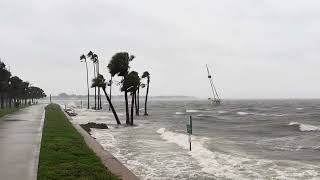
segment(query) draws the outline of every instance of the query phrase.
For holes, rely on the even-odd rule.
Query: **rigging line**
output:
[[[206,65],[207,67],[208,75],[210,78],[210,80],[214,94],[216,95],[218,100],[220,100],[220,98],[217,91],[212,79],[212,77],[209,71],[208,65]]]
[[[210,72],[207,64],[206,66],[208,74],[208,77],[211,85],[212,91],[214,98],[215,100],[216,98],[216,96],[213,83]]]

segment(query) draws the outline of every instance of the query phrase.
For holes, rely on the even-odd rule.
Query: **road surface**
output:
[[[38,163],[41,140],[44,114],[44,109],[45,105],[33,105],[33,106],[22,109],[17,112],[11,114],[4,117],[0,118],[0,180],[35,180],[37,177]]]

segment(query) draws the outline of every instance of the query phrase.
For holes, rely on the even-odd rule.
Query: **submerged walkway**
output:
[[[9,180],[33,180],[37,179],[38,160],[40,148],[41,140],[44,111],[45,105],[33,105],[33,106],[22,109],[17,112],[11,114],[7,116],[0,118],[0,179]]]

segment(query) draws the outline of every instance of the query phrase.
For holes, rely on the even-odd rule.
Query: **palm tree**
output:
[[[95,55],[92,51],[88,51],[90,52],[87,54],[88,59],[89,57],[90,59],[93,63],[94,77],[94,78],[98,77],[96,75],[96,66],[97,60],[94,55]],[[96,87],[94,87],[95,91],[95,108],[94,108],[96,111],[97,107],[97,91]]]
[[[88,92],[87,97],[87,108],[90,109],[90,102],[89,95],[90,97],[89,88],[89,79],[88,75],[89,77],[88,72],[88,67],[86,59],[86,57],[84,54],[80,56],[80,60],[81,62],[85,62],[87,75],[87,94]]]
[[[129,63],[131,61],[135,58],[133,55],[130,55],[126,52],[120,52],[118,53],[117,53],[113,56],[108,65],[108,68],[111,75],[113,77],[116,75],[123,77],[122,83],[123,83],[125,78],[127,77],[129,68],[130,68]],[[127,90],[126,88],[122,88],[125,96],[126,114],[126,123],[129,124],[130,124],[129,117],[129,107],[128,103]]]
[[[130,125],[133,125],[133,114],[135,99],[136,92],[138,88],[140,82],[139,77],[137,72],[133,71],[126,76],[126,77],[123,82],[122,90],[126,89],[127,92],[131,92],[130,93],[132,97],[131,106],[131,118]]]
[[[97,75],[100,74],[99,69],[99,59],[97,54],[93,54],[92,56],[94,63],[95,61],[96,67],[96,73]],[[98,87],[98,92],[97,97],[98,101],[97,99],[98,105],[98,109],[100,110],[102,107],[100,92],[100,87]]]
[[[147,109],[147,103],[149,90],[150,80],[150,73],[147,71],[145,71],[142,76],[142,78],[147,78],[147,88],[145,102],[145,111],[144,115],[147,116],[148,116]]]
[[[109,106],[110,106],[116,121],[118,125],[121,125],[121,123],[116,112],[108,95],[106,91],[106,85],[104,77],[101,75],[99,73],[97,77],[93,79],[92,84],[91,88],[92,87],[98,87],[103,89],[101,90],[103,90],[109,104]]]

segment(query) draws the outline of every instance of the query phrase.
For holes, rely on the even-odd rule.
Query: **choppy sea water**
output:
[[[111,113],[107,110],[98,111],[76,108],[78,116],[74,118],[74,122],[79,123],[94,122],[107,123],[110,129],[104,130],[92,129],[92,136],[109,151],[138,176],[142,179],[304,179],[320,179],[320,100],[257,100],[243,101],[226,101],[220,106],[213,106],[206,101],[150,101],[149,106],[149,117],[142,116],[134,118],[136,126],[130,127],[117,126]],[[186,133],[187,116],[193,116],[192,152],[189,151],[188,137]],[[118,102],[114,104],[123,123],[125,120],[122,103]],[[77,107],[79,102],[75,101],[66,103]]]

